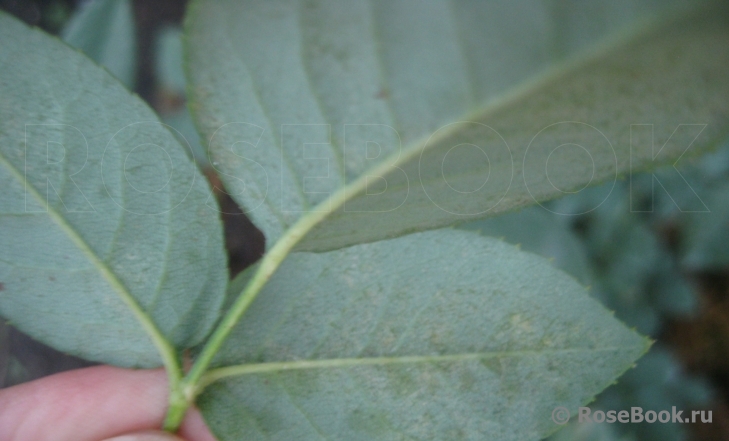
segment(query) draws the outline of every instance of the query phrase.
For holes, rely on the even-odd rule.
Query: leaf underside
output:
[[[729,29],[725,7],[702,7],[706,2],[587,2],[347,1],[226,1],[198,0],[192,3],[187,22],[188,70],[193,111],[226,187],[266,236],[270,246],[299,219],[319,211],[334,211],[301,241],[298,250],[320,251],[373,241],[487,216],[582,189],[585,185],[615,179],[618,175],[674,160],[685,152],[697,153],[729,129],[729,82],[724,80],[729,66]],[[631,136],[631,124],[653,124],[653,133],[640,126]],[[329,198],[349,183],[344,199]]]
[[[541,258],[497,240],[466,231],[439,230],[323,253],[292,253],[269,282],[224,345],[215,362],[218,366],[238,365],[211,371],[213,378],[222,378],[204,391],[198,403],[208,423],[221,440],[373,440],[516,440],[539,439],[557,428],[550,418],[553,407],[564,406],[574,411],[621,374],[647,349],[647,340],[626,328],[587,294],[582,286]]]
[[[125,366],[160,367],[160,355],[151,337],[156,328],[158,345],[168,339],[178,349],[196,345],[207,335],[219,315],[227,278],[220,222],[208,185],[170,132],[158,122],[154,113],[103,69],[63,43],[0,12],[0,64],[2,71],[0,90],[0,314],[25,333],[60,350],[91,360]]]
[[[646,341],[616,321],[573,280],[540,259],[472,233],[444,230],[400,236],[487,216],[551,198],[700,151],[729,129],[729,83],[723,80],[729,64],[729,31],[726,8],[702,2],[557,2],[377,1],[227,1],[195,0],[187,13],[186,36],[191,109],[226,188],[264,233],[270,246],[304,237],[261,292],[218,355],[198,402],[208,423],[221,439],[376,439],[425,440],[540,439],[556,429],[550,414],[557,405],[574,411],[621,374],[646,348]],[[238,294],[256,267],[229,285],[230,294]]]
[[[193,112],[210,145],[213,162],[231,192],[273,244],[314,211],[332,212],[298,245],[301,252],[292,254],[268,283],[218,355],[199,404],[214,432],[223,439],[385,439],[426,440],[537,439],[556,429],[550,417],[555,405],[575,410],[625,371],[647,347],[647,341],[622,325],[588,296],[578,283],[539,258],[471,232],[442,230],[382,240],[496,213],[549,198],[633,169],[678,158],[688,149],[708,145],[728,127],[729,84],[723,80],[729,63],[729,29],[724,8],[684,14],[626,38],[615,37],[630,20],[656,15],[687,2],[643,2],[603,7],[599,3],[422,1],[197,1],[190,10],[187,32]],[[120,365],[150,367],[161,365],[156,340],[169,340],[178,350],[201,343],[219,316],[226,276],[220,224],[207,184],[175,139],[148,108],[99,67],[61,43],[0,13],[0,97],[0,314],[37,339],[84,358]],[[578,54],[610,35],[613,43],[568,64],[557,64]],[[631,124],[654,124],[653,132],[631,131]]]

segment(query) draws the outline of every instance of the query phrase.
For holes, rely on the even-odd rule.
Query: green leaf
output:
[[[235,328],[214,363],[218,366],[234,365],[209,371],[203,383],[216,381],[203,392],[198,403],[211,428],[221,440],[391,440],[524,440],[541,438],[559,427],[550,419],[553,408],[564,405],[573,412],[621,374],[646,350],[648,341],[623,326],[597,302],[589,297],[577,282],[540,258],[500,241],[464,231],[450,229],[421,233],[325,253],[292,253],[251,306],[244,320]],[[249,276],[246,272],[231,284],[237,292]]]
[[[65,42],[84,51],[88,56],[106,68],[129,88],[133,88],[136,75],[136,34],[131,2],[127,0],[98,0],[85,3],[71,19],[62,32],[62,37]]]
[[[533,206],[523,210],[465,224],[458,227],[467,230],[475,230],[484,235],[502,238],[509,243],[519,246],[522,250],[534,253],[553,260],[556,266],[576,278],[581,283],[588,285],[592,282],[592,278],[586,248],[558,213],[552,212],[538,206]]]
[[[183,65],[182,31],[177,27],[167,26],[160,30],[155,41],[155,73],[162,89],[163,93],[170,94],[184,100],[185,92],[185,79]],[[187,106],[183,105],[178,109],[174,109],[161,115],[162,120],[183,136],[184,140],[192,149],[195,161],[203,168],[209,168],[209,162],[205,148],[201,145],[199,136]]]
[[[582,189],[587,184],[614,179],[619,174],[673,160],[709,144],[729,128],[729,81],[729,31],[726,8],[705,8],[706,2],[551,2],[529,1],[470,2],[460,1],[230,1],[195,0],[190,8],[186,28],[192,110],[227,188],[273,244],[301,218],[321,218],[306,224],[313,229],[298,246],[299,250],[322,251],[487,216]],[[654,140],[644,125],[635,129],[631,156],[631,128],[632,124],[654,124]]]
[[[161,349],[167,363],[175,362],[168,340],[179,350],[200,343],[217,320],[227,278],[218,210],[206,182],[174,137],[143,102],[131,94],[107,72],[76,51],[37,30],[32,30],[4,13],[0,15],[0,64],[2,71],[0,89],[0,207],[0,314],[22,331],[55,348],[91,360],[127,366],[159,367]]]
[[[686,266],[693,270],[720,270],[729,266],[729,218],[729,204],[726,199],[729,191],[729,184],[725,181],[718,181],[706,193],[705,197],[706,205],[710,208],[711,212],[695,212],[683,213],[683,221],[685,225],[685,233],[682,262]]]
[[[209,168],[209,162],[205,148],[200,143],[200,138],[190,114],[186,106],[182,108],[171,113],[161,116],[162,121],[173,129],[173,132],[181,136],[181,142],[185,145],[189,145],[192,152],[193,158],[202,169]]]
[[[182,30],[176,26],[166,26],[159,30],[156,36],[154,45],[155,53],[155,74],[163,89],[182,95],[185,93],[186,81],[183,66],[183,57]]]

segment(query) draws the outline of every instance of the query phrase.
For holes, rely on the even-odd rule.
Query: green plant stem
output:
[[[276,243],[264,256],[256,272],[213,332],[187,375],[173,388],[171,384],[168,414],[165,421],[165,430],[172,432],[176,431],[181,423],[185,413],[200,390],[200,381],[222,344],[261,290],[298,242],[313,228],[335,210],[339,208],[350,198],[367,189],[367,177],[374,174],[384,176],[394,161],[385,160],[369,173],[365,173],[333,194],[314,208],[311,212],[300,218]],[[419,153],[419,149],[414,148],[405,154],[409,156]],[[395,159],[401,156],[399,151],[391,157]]]
[[[176,382],[170,381],[170,395],[168,399],[169,407],[163,425],[163,429],[168,432],[173,433],[177,431],[190,405],[182,388],[181,382],[181,378],[178,378]]]
[[[180,425],[187,409],[192,403],[197,392],[197,385],[214,357],[234,327],[261,290],[294,246],[320,219],[314,219],[314,216],[305,216],[288,231],[264,257],[257,271],[213,333],[189,372],[181,382],[179,391],[181,391],[184,399],[180,400],[180,396],[175,396],[175,390],[171,390],[168,414],[165,421],[165,430],[175,432]],[[301,222],[306,220],[310,222]]]
[[[197,384],[227,337],[260,291],[294,246],[303,236],[307,232],[320,221],[319,216],[303,216],[276,244],[264,257],[257,271],[246,287],[217,327],[205,345],[201,353],[186,376],[175,390],[171,387],[168,412],[165,420],[164,429],[174,433],[179,427],[187,410],[194,400],[197,388]]]

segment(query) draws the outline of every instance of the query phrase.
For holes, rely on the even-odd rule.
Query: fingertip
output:
[[[60,373],[6,389],[0,390],[0,440],[13,440],[95,441],[123,433],[135,433],[159,428],[164,418],[168,392],[166,373],[162,370],[134,370],[108,366],[96,366],[82,369]]]
[[[217,441],[210,431],[199,410],[192,406],[188,411],[184,421],[179,431],[180,435],[188,439],[198,441]]]

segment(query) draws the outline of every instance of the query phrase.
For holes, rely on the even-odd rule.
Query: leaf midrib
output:
[[[465,113],[453,122],[466,121],[480,121],[531,96],[534,92],[546,88],[552,83],[572,75],[580,69],[595,63],[608,55],[637,42],[664,29],[677,20],[690,21],[711,8],[714,3],[709,2],[701,7],[685,10],[679,9],[647,19],[640,20],[628,29],[593,46],[591,51],[582,53],[564,62],[558,63],[548,68],[540,74],[475,109]],[[450,126],[435,133],[428,133],[366,170],[351,182],[341,187],[320,203],[309,213],[301,217],[288,231],[294,230],[301,225],[310,226],[299,233],[302,239],[312,229],[348,201],[352,200],[367,189],[367,176],[387,176],[389,170],[398,169],[428,150],[427,146],[437,146],[440,142],[459,132],[458,124],[450,124]]]
[[[0,162],[23,187],[46,211],[55,224],[63,231],[94,266],[128,307],[139,322],[158,350],[164,364],[171,376],[175,376],[174,372],[179,372],[175,350],[126,287],[118,278],[107,264],[95,253],[87,242],[82,238],[65,217],[52,207],[18,169],[0,150]]]
[[[482,360],[493,358],[508,358],[555,354],[586,353],[627,351],[633,349],[629,347],[606,347],[604,348],[579,348],[541,349],[483,352],[440,355],[381,357],[347,358],[314,360],[303,360],[233,365],[209,370],[203,377],[198,385],[198,391],[203,389],[214,382],[231,377],[255,374],[278,373],[287,371],[321,369],[330,369],[366,366],[382,366],[402,364],[416,364],[467,361]],[[644,345],[643,351],[647,350],[647,345]]]

